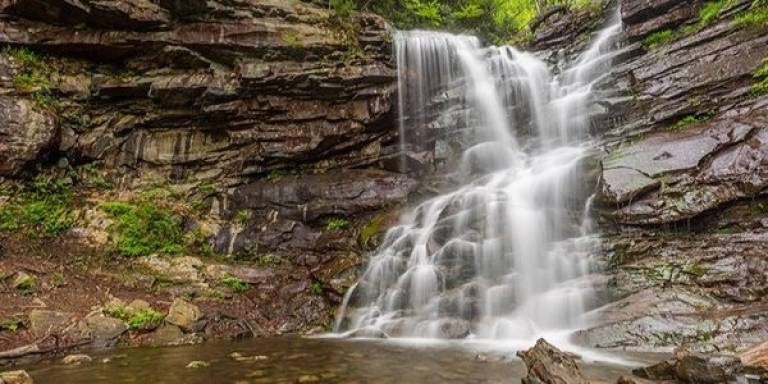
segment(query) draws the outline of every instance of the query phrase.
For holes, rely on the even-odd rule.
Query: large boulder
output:
[[[189,332],[196,332],[201,330],[205,325],[203,312],[201,311],[199,307],[184,300],[177,298],[173,302],[169,309],[168,315],[165,319],[167,323],[175,325]]]
[[[37,107],[33,101],[21,97],[0,96],[0,176],[14,176],[25,170],[25,166],[39,159],[57,146],[58,132],[56,121],[49,113]]]

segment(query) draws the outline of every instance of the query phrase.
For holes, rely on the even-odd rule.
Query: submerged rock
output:
[[[195,369],[201,368],[205,368],[210,366],[210,363],[203,361],[193,361],[186,365],[186,368]]]
[[[17,370],[15,371],[0,372],[0,383],[9,384],[35,384],[32,378],[25,370]]]
[[[66,356],[62,359],[62,363],[66,365],[80,365],[92,362],[92,358],[90,356],[83,354],[74,354]]]
[[[518,351],[517,355],[522,358],[528,370],[527,376],[522,379],[523,384],[587,384],[589,383],[583,375],[579,367],[571,356],[561,351],[543,339],[539,339],[534,347],[526,351]]]

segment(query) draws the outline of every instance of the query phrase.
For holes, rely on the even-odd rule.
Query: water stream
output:
[[[608,74],[622,25],[616,23],[596,34],[590,46],[574,62],[549,65],[534,55],[509,47],[482,48],[474,37],[426,31],[400,32],[395,38],[400,90],[400,129],[405,151],[429,147],[428,132],[446,121],[468,144],[451,178],[458,181],[459,187],[421,203],[387,233],[380,248],[372,256],[360,281],[347,293],[334,328],[338,334],[408,338],[502,340],[525,345],[545,334],[559,335],[586,326],[584,313],[597,305],[590,279],[590,256],[598,241],[592,232],[588,212],[590,197],[582,168],[591,147],[588,131],[595,95],[592,85]],[[555,74],[552,68],[566,68]]]

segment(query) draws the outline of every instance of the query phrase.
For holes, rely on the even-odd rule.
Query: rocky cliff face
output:
[[[395,171],[398,163],[393,98],[396,84],[391,53],[391,32],[382,18],[364,13],[341,18],[327,8],[296,0],[179,1],[167,0],[7,0],[0,3],[0,126],[0,175],[6,185],[30,179],[40,172],[57,174],[71,184],[76,193],[73,227],[56,239],[34,241],[109,249],[115,246],[104,229],[116,226],[98,212],[102,202],[125,199],[158,186],[173,191],[182,206],[194,201],[194,211],[185,210],[182,223],[187,233],[199,233],[206,250],[257,265],[256,270],[236,270],[240,280],[259,289],[250,295],[252,312],[238,315],[250,319],[259,333],[296,332],[327,324],[331,314],[330,301],[337,300],[352,280],[363,250],[385,226],[384,211],[392,209],[414,191],[415,181]],[[2,232],[5,254],[16,256],[25,250],[15,233]],[[83,172],[96,176],[106,188],[91,191],[81,183]],[[215,283],[216,278],[203,274],[192,280],[202,284]],[[21,314],[25,299],[19,298],[8,305]],[[140,264],[158,267],[155,259],[143,259]],[[10,277],[15,271],[12,265],[2,265]],[[156,273],[175,273],[172,266]],[[14,199],[6,195],[0,205]]]
[[[738,352],[768,337],[766,292],[766,221],[768,213],[764,208],[765,170],[768,151],[768,97],[754,86],[761,80],[755,74],[768,56],[768,25],[735,21],[758,6],[746,1],[722,4],[713,16],[705,17],[704,4],[696,1],[645,1],[624,0],[619,4],[627,42],[616,58],[617,65],[610,80],[599,85],[603,98],[594,108],[602,114],[596,120],[595,133],[604,139],[596,206],[605,232],[605,265],[612,276],[607,288],[619,300],[599,311],[603,324],[582,333],[585,341],[594,346],[637,350],[670,350],[685,343],[698,350]],[[533,45],[563,54],[575,50],[578,30],[563,25],[592,25],[598,17],[585,21],[567,17],[544,24]],[[568,39],[550,40],[547,28],[573,33]]]

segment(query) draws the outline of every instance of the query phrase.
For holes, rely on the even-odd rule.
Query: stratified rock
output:
[[[521,380],[525,384],[588,384],[588,382],[571,356],[561,351],[543,339],[539,339],[534,347],[526,351],[518,351],[517,355],[522,358],[526,365],[528,372],[527,376]]]
[[[196,332],[201,330],[205,326],[204,315],[201,310],[197,306],[177,297],[173,302],[165,319],[167,323],[176,325],[184,330],[188,332]]]
[[[752,346],[748,349],[740,354],[741,361],[745,365],[762,366],[768,368],[768,341],[766,341]]]
[[[48,113],[37,108],[32,101],[18,97],[0,96],[0,176],[14,176],[25,170],[25,166],[35,161],[48,152],[56,148],[57,132],[58,130],[54,118]]]
[[[684,353],[677,357],[677,363],[675,369],[677,379],[683,382],[707,384],[725,383],[736,379],[736,376],[743,372],[743,367],[739,358],[733,356],[700,354],[692,353]]]
[[[0,382],[4,382],[6,384],[35,384],[32,378],[25,370],[18,370],[14,371],[0,372]]]
[[[62,359],[62,363],[66,365],[80,365],[92,362],[92,358],[90,356],[83,354],[74,354],[66,356]]]

